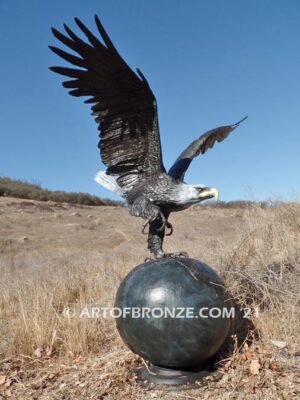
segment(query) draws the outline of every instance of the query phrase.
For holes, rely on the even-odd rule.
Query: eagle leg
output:
[[[168,236],[172,234],[173,228],[171,224],[169,223],[171,231],[167,234],[165,228],[162,231],[160,225],[160,220],[157,219],[149,223],[148,244],[148,248],[153,255],[154,255],[154,259],[158,259],[170,257],[171,258],[178,258],[182,257],[187,258],[189,257],[188,253],[183,251],[172,253],[168,253],[163,251],[162,247],[164,238],[164,236]],[[163,212],[166,222],[170,212]],[[165,227],[169,227],[166,223]],[[151,259],[148,258],[147,261]]]
[[[171,223],[169,222],[168,221],[165,217],[163,213],[161,213],[162,218],[160,218],[164,221],[163,222],[160,228],[158,228],[158,231],[162,231],[166,229],[164,228],[168,228],[170,231],[167,233],[164,234],[167,236],[171,236],[173,232],[173,227]]]
[[[129,213],[134,216],[143,218],[145,222],[142,229],[142,233],[145,233],[145,229],[147,225],[149,225],[148,240],[148,248],[153,255],[155,259],[174,256],[164,252],[162,248],[164,236],[169,236],[173,233],[173,229],[172,224],[168,222],[169,212],[165,210],[163,211],[157,206],[144,196],[143,195],[136,198],[132,204]],[[166,229],[170,230],[166,234]]]
[[[156,219],[149,223],[148,244],[148,248],[153,255],[155,259],[165,258],[167,255],[162,248],[164,237],[166,235],[171,235],[173,231],[172,225],[168,222],[169,212],[164,210],[165,211],[161,211],[161,215],[163,216],[164,222],[163,228],[160,219]],[[170,229],[170,233],[166,234],[166,228]]]
[[[173,226],[169,223],[164,215],[158,207],[154,206],[154,207],[158,208],[153,211],[153,212],[143,225],[142,229],[142,233],[145,234],[146,234],[145,229],[147,225],[156,220],[159,220],[161,225],[157,229],[157,231],[162,232],[164,232],[167,227],[170,231],[165,235],[168,236],[172,235],[173,231]]]
[[[131,207],[129,213],[134,216],[140,217],[146,220],[142,227],[142,233],[146,235],[145,230],[146,226],[157,219],[159,221],[160,225],[157,229],[164,232],[166,226],[170,231],[167,235],[171,235],[173,231],[172,225],[167,221],[167,219],[159,207],[155,205],[143,195],[136,198]]]

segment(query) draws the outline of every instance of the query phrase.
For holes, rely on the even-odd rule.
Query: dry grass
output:
[[[59,208],[52,204],[46,210],[38,208],[41,203],[34,203],[30,206],[20,206],[20,201],[2,198],[0,213],[0,357],[0,398],[40,399],[115,399],[122,398],[143,399],[155,397],[164,399],[189,398],[276,399],[283,398],[290,399],[299,397],[299,360],[295,356],[300,349],[300,295],[300,204],[280,204],[269,207],[250,205],[241,209],[192,209],[173,217],[175,233],[166,245],[168,249],[187,249],[192,257],[199,258],[215,267],[222,274],[231,293],[241,306],[258,307],[260,311],[259,318],[252,317],[260,336],[251,347],[241,346],[232,338],[233,354],[219,366],[226,374],[218,383],[210,382],[196,390],[170,394],[164,391],[154,391],[149,394],[136,385],[132,369],[141,363],[122,343],[110,318],[95,319],[79,318],[80,311],[88,305],[112,306],[118,285],[131,268],[140,263],[147,254],[144,250],[146,239],[139,234],[140,221],[128,216],[125,208],[106,208],[100,215],[98,207],[74,208]],[[284,350],[272,345],[271,340],[280,340],[286,342]],[[64,314],[66,307],[75,311],[75,317],[69,317]],[[205,232],[201,227],[197,220],[202,220]],[[6,378],[1,386],[1,376]]]
[[[96,256],[77,254],[67,257],[50,257],[44,260],[36,254],[29,253],[25,258],[15,257],[12,268],[7,268],[7,264],[1,265],[1,311],[2,328],[0,332],[1,343],[9,341],[1,352],[6,357],[14,356],[19,357],[25,356],[33,357],[38,348],[45,355],[71,354],[88,356],[92,353],[98,353],[99,347],[111,340],[114,335],[114,328],[111,320],[78,318],[82,309],[88,305],[94,304],[105,306],[113,304],[114,294],[122,275],[126,274],[126,269],[116,262],[112,264]],[[64,314],[64,309],[70,309],[70,317]],[[77,314],[77,318],[71,317],[71,311]]]
[[[258,310],[260,314],[255,323],[261,335],[262,340],[267,341],[273,339],[287,341],[292,352],[300,349],[300,296],[299,292],[300,286],[300,205],[296,204],[280,204],[265,208],[251,206],[245,215],[245,226],[239,242],[224,262],[224,270],[223,275],[232,294],[245,307],[249,306]]]

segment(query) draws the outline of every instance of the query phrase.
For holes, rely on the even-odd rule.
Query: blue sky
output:
[[[95,33],[93,15],[97,13],[120,53],[132,68],[139,67],[147,78],[158,101],[160,130],[165,164],[168,168],[185,147],[203,132],[221,125],[233,123],[245,116],[250,116],[227,140],[193,161],[186,176],[187,183],[200,183],[219,188],[223,200],[251,199],[256,200],[272,198],[289,199],[300,193],[300,136],[299,127],[300,105],[300,2],[296,0],[225,0],[84,0],[54,0],[50,1],[32,0],[0,0],[0,52],[1,56],[0,93],[0,175],[37,182],[48,188],[89,192],[102,197],[116,197],[94,182],[93,177],[98,170],[103,169],[97,146],[98,141],[96,124],[90,115],[89,105],[83,105],[83,99],[72,98],[61,85],[62,78],[49,70],[48,66],[63,65],[56,55],[51,53],[47,46],[57,43],[50,30],[51,25],[61,30],[64,22],[76,29],[73,17],[77,16]]]

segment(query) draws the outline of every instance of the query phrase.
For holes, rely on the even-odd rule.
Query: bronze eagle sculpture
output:
[[[106,171],[101,171],[96,175],[95,180],[109,190],[116,193],[126,200],[130,208],[130,214],[144,219],[143,230],[149,225],[148,240],[148,248],[155,258],[161,258],[169,256],[187,256],[185,252],[173,253],[165,253],[162,247],[164,236],[172,234],[173,229],[168,219],[171,212],[183,210],[204,200],[219,196],[217,189],[200,185],[189,185],[184,182],[184,176],[191,162],[196,156],[203,154],[217,142],[223,141],[246,117],[234,124],[216,128],[205,133],[195,140],[182,152],[168,172],[163,165],[158,119],[156,99],[143,73],[137,68],[137,75],[120,56],[97,16],[95,16],[96,25],[102,39],[100,40],[77,18],[74,20],[89,42],[84,41],[65,24],[65,35],[52,27],[53,36],[78,55],[72,54],[53,46],[49,46],[50,50],[77,68],[59,67],[49,67],[53,72],[72,78],[62,83],[64,87],[70,90],[72,96],[87,96],[85,103],[92,104],[92,114],[98,124],[100,141],[98,146],[103,164],[107,167]]]

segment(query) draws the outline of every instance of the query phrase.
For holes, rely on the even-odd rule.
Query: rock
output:
[[[275,346],[281,349],[285,348],[286,346],[287,348],[287,342],[283,341],[275,340],[271,340],[271,343]]]
[[[70,216],[75,217],[81,217],[81,214],[78,212],[74,212],[70,214]]]
[[[30,239],[26,236],[22,236],[24,237],[19,238],[19,241],[24,242],[29,240]]]
[[[67,227],[78,227],[81,225],[78,223],[68,223],[63,226]]]
[[[60,214],[56,213],[55,214],[54,212],[53,217],[57,219],[61,219],[62,217]]]
[[[258,360],[256,359],[255,359],[251,361],[249,369],[250,369],[250,373],[253,375],[258,375],[259,373],[259,369],[260,371],[261,366]]]

